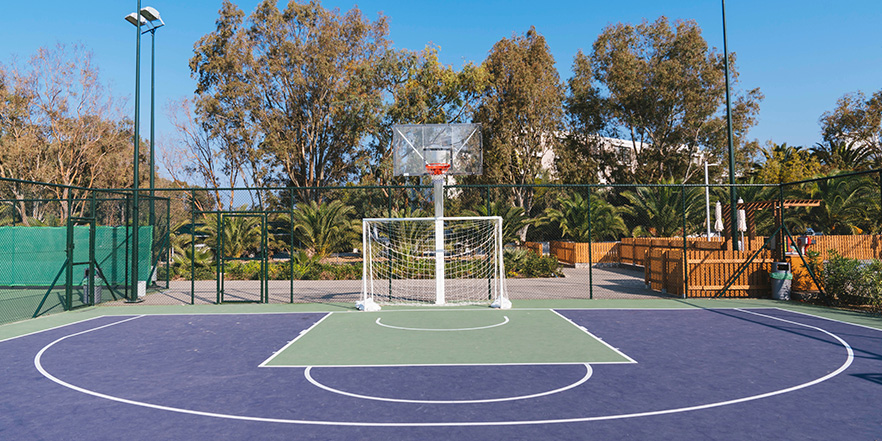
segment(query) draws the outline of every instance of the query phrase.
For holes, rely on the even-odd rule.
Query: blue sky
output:
[[[833,108],[837,99],[848,92],[861,91],[869,94],[882,89],[882,3],[868,0],[831,2],[827,1],[730,0],[727,4],[729,50],[736,53],[741,89],[760,88],[765,96],[757,124],[750,133],[751,139],[808,146],[820,141],[818,117]],[[634,23],[664,15],[672,19],[695,19],[710,45],[722,51],[721,1],[717,0],[664,1],[634,0],[602,1],[449,1],[435,2],[387,0],[356,2],[366,16],[373,19],[381,12],[390,19],[390,37],[395,47],[419,50],[430,42],[440,47],[441,61],[458,67],[469,60],[480,64],[496,40],[525,32],[532,25],[546,37],[563,80],[568,79],[574,54],[581,48],[587,53],[603,27],[617,22]],[[84,0],[80,2],[48,0],[6,1],[1,9],[3,24],[0,28],[0,63],[9,63],[13,56],[24,62],[38,47],[66,43],[81,43],[93,52],[102,77],[114,95],[129,99],[129,109],[133,108],[135,52],[135,30],[123,17],[136,9],[136,0]],[[199,38],[213,30],[221,0],[142,0],[142,5],[158,9],[167,25],[156,33],[157,143],[170,142],[174,132],[163,109],[170,100],[192,96],[195,83],[189,73],[188,61]],[[142,138],[149,134],[149,35],[142,40]],[[323,1],[325,7],[348,10],[357,4],[351,0]],[[235,2],[248,14],[254,10],[257,0]]]

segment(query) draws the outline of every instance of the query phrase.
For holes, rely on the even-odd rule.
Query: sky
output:
[[[840,96],[861,90],[868,95],[882,89],[882,3],[877,0],[837,1],[731,0],[726,4],[728,48],[736,54],[739,77],[735,93],[759,87],[765,97],[761,104],[757,123],[748,138],[809,147],[820,141],[819,117],[833,109]],[[664,16],[672,20],[695,19],[709,45],[723,52],[721,0],[521,1],[446,1],[394,0],[376,1],[328,0],[322,6],[346,11],[356,6],[371,20],[381,13],[389,19],[392,46],[419,51],[429,43],[439,47],[440,61],[458,68],[467,62],[482,63],[495,41],[524,33],[533,25],[547,40],[563,82],[570,78],[573,56],[581,49],[587,54],[604,27],[618,23],[634,24]],[[134,113],[136,30],[124,17],[137,9],[137,0],[25,1],[3,0],[0,34],[0,63],[24,62],[41,47],[78,43],[91,50],[103,81],[113,95],[127,100],[130,114]],[[175,133],[165,109],[170,101],[192,97],[196,86],[188,66],[196,41],[214,30],[222,0],[141,0],[141,7],[151,6],[159,11],[166,25],[156,31],[156,144],[173,143]],[[149,138],[150,34],[142,36],[141,137]],[[258,0],[234,1],[248,16],[256,7]]]

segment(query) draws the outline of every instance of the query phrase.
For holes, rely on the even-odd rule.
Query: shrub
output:
[[[560,265],[556,257],[552,256],[540,256],[531,250],[521,249],[512,249],[510,250],[505,250],[503,257],[506,271],[506,277],[521,277],[525,278],[544,277],[562,277],[563,275],[560,269]]]
[[[827,302],[831,304],[839,304],[869,306],[878,311],[882,305],[882,261],[874,260],[867,262],[843,257],[836,252],[831,250],[830,255],[830,260],[825,263],[823,273],[824,286]]]

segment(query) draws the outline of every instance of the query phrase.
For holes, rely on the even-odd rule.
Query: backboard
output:
[[[480,124],[405,124],[393,126],[393,172],[395,176],[421,176],[430,174],[426,166],[430,164],[449,163],[451,167],[443,174],[448,175],[482,175],[482,137]]]

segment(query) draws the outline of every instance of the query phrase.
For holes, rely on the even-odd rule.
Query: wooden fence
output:
[[[716,295],[729,283],[726,297],[769,297],[771,287],[769,274],[775,261],[771,251],[763,250],[758,253],[765,241],[766,237],[757,237],[745,244],[748,249],[741,251],[731,250],[731,245],[720,238],[686,238],[686,271],[684,271],[684,243],[682,238],[623,238],[621,242],[597,243],[593,244],[565,242],[553,242],[549,244],[550,254],[554,255],[563,263],[579,266],[588,264],[588,250],[590,245],[593,263],[622,263],[644,267],[644,281],[649,288],[676,296],[699,297],[711,297]],[[814,243],[807,247],[807,251],[819,251],[822,261],[829,258],[829,250],[834,249],[844,257],[860,259],[882,259],[882,235],[858,235],[854,236],[812,236]],[[794,273],[793,290],[817,290],[798,256],[788,254],[787,259],[791,264]],[[527,247],[541,252],[541,244],[527,243]],[[753,261],[747,264],[753,254],[757,254]]]
[[[836,250],[841,256],[856,259],[866,260],[873,259],[882,259],[882,235],[831,235],[829,236],[810,236],[814,243],[806,247],[806,251],[816,251],[820,253],[821,260],[829,260],[829,250]]]
[[[557,257],[560,262],[578,267],[587,266],[592,263],[615,264],[619,263],[619,242],[584,243],[553,241],[549,243],[549,253]],[[589,249],[590,251],[590,260],[589,257]]]
[[[525,242],[523,246],[528,249],[534,252],[540,256],[544,254],[543,250],[543,246],[541,243],[533,242]]]
[[[831,257],[831,250],[835,250],[840,255],[844,257],[863,260],[882,259],[882,235],[855,235],[851,236],[837,235],[829,236],[811,236],[813,243],[806,247],[806,251],[814,251],[819,253],[820,261],[819,271],[823,271],[823,262]],[[792,289],[798,291],[817,291],[818,289],[801,258],[796,254],[787,254],[787,260],[791,265],[793,276]],[[809,260],[808,256],[804,256],[807,262]]]

